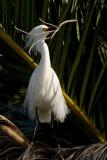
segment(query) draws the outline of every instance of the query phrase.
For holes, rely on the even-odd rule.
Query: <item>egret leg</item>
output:
[[[33,137],[32,141],[34,142],[36,132],[38,128],[38,120],[37,111],[37,107],[36,110],[36,123],[33,135]]]
[[[58,148],[58,150],[61,160],[64,160],[63,155],[61,153],[61,148],[59,142],[58,144],[58,140],[56,134],[54,130],[54,117],[52,112],[51,119],[51,126],[53,133],[53,134],[55,138],[56,143]]]

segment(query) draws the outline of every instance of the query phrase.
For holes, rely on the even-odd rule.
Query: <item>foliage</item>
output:
[[[0,147],[0,156],[1,160],[6,160],[7,157],[8,159],[9,160],[25,160],[29,159],[30,160],[35,159],[39,159],[56,160],[82,160],[80,159],[85,160],[89,159],[94,160],[106,160],[107,158],[107,143],[102,144],[98,143],[85,146],[74,146],[70,148],[53,148],[43,143],[37,142],[31,144],[26,150],[23,148],[17,145],[10,139],[5,135],[2,133],[0,133],[2,138],[0,138],[0,142],[2,143],[2,150]],[[5,138],[4,142],[3,139],[3,138]]]
[[[24,0],[23,1],[19,0],[13,1],[15,0],[0,0],[0,19],[1,29],[3,30],[11,36],[13,40],[19,44],[23,48],[25,43],[24,38],[25,35],[16,31],[15,26],[24,30],[27,31],[31,30],[36,25],[40,24],[39,17],[46,21],[51,23],[57,25],[61,22],[68,19],[78,19],[78,23],[74,24],[66,24],[52,40],[47,42],[49,46],[52,66],[56,71],[61,82],[62,87],[67,93],[75,102],[80,108],[83,111],[90,117],[102,133],[106,136],[107,132],[106,121],[106,102],[107,98],[105,94],[107,87],[107,78],[106,74],[107,70],[107,59],[105,45],[106,39],[105,30],[103,31],[102,23],[104,22],[104,18],[103,13],[105,9],[105,1],[103,0],[99,1],[95,0],[94,1],[90,0],[58,0],[44,0],[46,1],[38,0],[32,0],[28,1]],[[25,89],[27,86],[32,70],[26,62],[18,56],[16,52],[3,41],[0,38],[0,53],[1,75],[0,82],[1,96],[0,100],[3,104],[7,98],[7,102],[15,102],[17,99],[17,94],[19,98],[18,102],[22,102],[25,93]],[[7,107],[0,112],[8,112]],[[21,92],[24,94],[20,96]],[[75,119],[79,119],[76,116]]]

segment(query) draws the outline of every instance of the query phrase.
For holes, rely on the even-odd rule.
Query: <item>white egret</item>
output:
[[[26,43],[26,47],[30,48],[29,51],[34,51],[34,54],[37,55],[37,53],[40,53],[41,57],[40,62],[37,68],[34,70],[29,82],[27,93],[24,102],[24,106],[27,107],[29,115],[29,116],[32,120],[36,119],[36,115],[41,123],[49,123],[51,122],[52,114],[53,114],[54,119],[59,122],[64,122],[64,121],[66,117],[69,112],[69,110],[67,106],[64,98],[62,92],[59,80],[54,70],[52,69],[50,59],[49,50],[47,45],[45,42],[45,40],[47,36],[50,32],[49,31],[49,27],[45,25],[40,25],[34,28],[28,33]]]

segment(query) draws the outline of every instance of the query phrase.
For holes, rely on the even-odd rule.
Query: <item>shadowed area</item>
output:
[[[34,141],[30,143],[32,144],[26,148],[22,147],[16,143],[4,133],[0,130],[0,159],[2,160],[6,160],[7,157],[8,159],[9,160],[17,160],[15,159],[22,160],[35,160],[39,159],[54,160],[86,160],[87,158],[90,160],[106,160],[107,156],[107,143],[96,143],[92,144],[91,140],[79,129],[73,121],[73,120],[72,116],[69,116],[66,120],[64,124],[58,124],[57,122],[53,122],[53,129],[50,124],[39,124],[39,126],[35,134]],[[26,135],[28,139],[32,140],[35,125],[27,116],[23,111],[23,108],[19,107],[21,108],[10,112],[6,115],[11,121],[15,123],[22,132]]]

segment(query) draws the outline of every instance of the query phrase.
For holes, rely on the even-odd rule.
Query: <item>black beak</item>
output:
[[[57,28],[58,27],[51,26],[46,29],[46,30],[48,33],[47,38],[50,38],[53,34]]]
[[[47,31],[55,31],[57,28],[58,27],[52,26],[50,27],[48,27]]]

